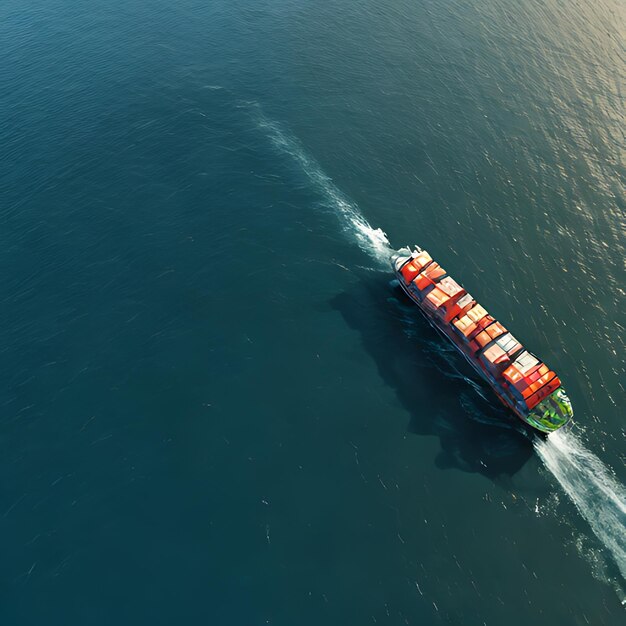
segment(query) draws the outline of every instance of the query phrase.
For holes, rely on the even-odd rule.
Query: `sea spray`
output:
[[[339,189],[312,156],[307,153],[297,138],[292,135],[278,122],[269,119],[261,112],[260,107],[255,107],[255,115],[258,126],[268,137],[277,149],[295,160],[312,184],[316,187],[323,197],[324,205],[333,211],[340,219],[346,231],[355,238],[359,246],[376,261],[382,266],[388,267],[389,260],[392,250],[389,242],[384,232],[379,228],[373,228],[364,217],[355,203],[349,200]]]
[[[557,431],[545,439],[535,439],[535,449],[545,465],[555,477],[577,508],[582,516],[589,524],[594,533],[608,551],[626,581],[626,489],[618,481],[611,471],[598,457],[588,450],[573,432]]]

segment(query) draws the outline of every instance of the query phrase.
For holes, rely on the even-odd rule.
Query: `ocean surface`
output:
[[[620,0],[210,0],[146,1],[5,0],[0,5],[0,555],[0,624],[8,626],[323,625],[612,626],[624,623],[626,592],[626,483],[624,412],[626,379],[626,5]],[[416,243],[425,248],[526,345],[559,373],[574,404],[576,425],[569,433],[533,440],[500,407],[492,394],[395,289],[387,260],[392,249]]]

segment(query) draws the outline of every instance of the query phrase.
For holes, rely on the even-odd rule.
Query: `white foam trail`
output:
[[[583,444],[574,433],[557,431],[544,440],[536,439],[535,444],[536,450],[545,465],[553,474],[576,506],[583,518],[588,522],[596,536],[608,550],[626,581],[626,490],[599,458],[585,448]]]
[[[392,249],[385,233],[379,228],[373,228],[363,216],[357,206],[346,197],[337,187],[312,156],[308,154],[297,139],[288,133],[278,122],[267,119],[262,113],[258,113],[258,125],[267,135],[277,149],[295,159],[311,182],[318,188],[325,200],[326,205],[338,215],[347,231],[354,237],[361,248],[378,262],[388,267],[389,260],[392,253]]]

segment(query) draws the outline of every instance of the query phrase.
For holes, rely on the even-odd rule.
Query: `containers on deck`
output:
[[[425,251],[418,248],[414,251],[404,249],[393,255],[392,265],[402,288],[418,306],[429,322],[448,338],[492,387],[502,402],[527,424],[544,433],[549,433],[565,425],[573,415],[571,404],[561,385],[559,377],[536,357],[525,349],[519,341],[499,322],[493,317]]]

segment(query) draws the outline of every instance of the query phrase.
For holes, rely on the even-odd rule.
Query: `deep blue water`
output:
[[[5,1],[0,8],[1,389],[0,396],[0,622],[9,625],[324,624],[609,625],[621,623],[626,589],[626,524],[624,447],[626,183],[624,8],[619,0],[487,0],[209,1]],[[577,426],[568,436],[533,442],[501,411],[487,390],[394,290],[386,262],[390,247],[419,243],[528,346],[559,372],[574,403]]]

